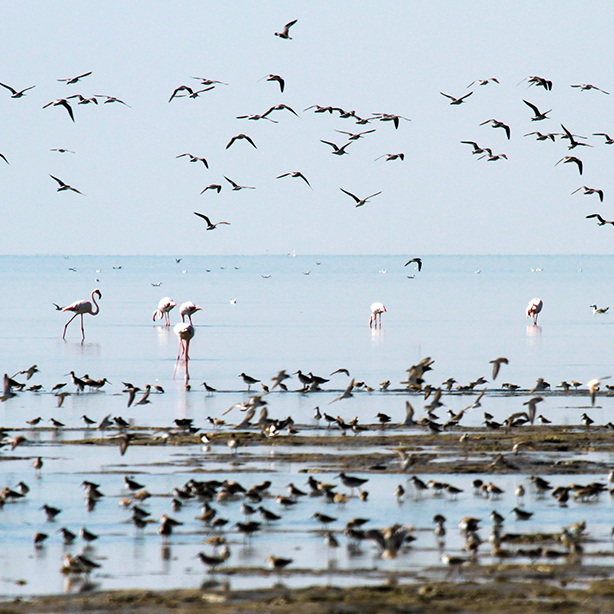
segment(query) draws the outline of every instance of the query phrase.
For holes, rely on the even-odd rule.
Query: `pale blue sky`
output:
[[[7,89],[0,91],[0,150],[11,164],[0,163],[2,254],[261,254],[265,253],[408,254],[613,253],[614,229],[584,218],[592,212],[614,220],[613,148],[593,132],[614,133],[614,51],[611,34],[614,6],[608,2],[327,2],[128,2],[111,0],[103,2],[2,2],[0,81],[17,89],[37,85],[22,98],[12,99]],[[398,127],[377,120],[361,127],[351,120],[302,110],[313,104],[337,106],[366,118],[381,111],[412,118]],[[113,95],[129,104],[74,105],[75,124],[62,107],[41,108],[49,101],[76,93]],[[594,146],[567,150],[567,141],[539,142],[522,135],[532,131],[561,132],[561,123]],[[196,98],[167,99],[179,85],[199,86],[193,75],[227,82]],[[346,143],[335,129],[356,132],[373,128],[377,131],[349,145],[347,156],[334,156],[321,139]],[[272,114],[278,122],[236,120],[237,115],[262,113],[279,102],[294,108],[300,119],[285,111]],[[473,88],[465,104],[451,107],[440,91],[461,97],[471,81],[492,77],[501,83]],[[472,140],[510,158],[494,162],[479,160],[461,140]],[[550,112],[550,120],[533,123],[523,98]],[[193,210],[232,224],[208,232]],[[552,80],[552,91],[518,82],[532,74]],[[382,194],[358,209],[341,187],[362,197],[381,190]],[[510,142],[502,131],[478,124],[492,117],[511,125]],[[604,203],[596,197],[570,192],[583,185],[605,190]],[[582,178],[573,164],[554,164],[565,155],[578,155],[585,167]],[[210,169],[175,157],[185,151],[208,159]],[[244,141],[225,149],[231,136],[245,132],[256,142],[257,150]],[[273,36],[291,19],[297,19],[289,41]],[[59,192],[50,173],[85,193]],[[310,181],[313,191],[299,179],[275,177],[290,171],[301,171]],[[270,73],[285,77],[286,91],[261,78]],[[93,74],[72,86],[56,81],[89,71]],[[233,192],[223,176],[257,189]],[[613,94],[570,88],[580,83],[591,83]],[[404,152],[405,161],[374,160],[382,154]],[[212,182],[224,185],[221,193],[198,193]],[[76,154],[51,152],[50,148],[68,148]]]

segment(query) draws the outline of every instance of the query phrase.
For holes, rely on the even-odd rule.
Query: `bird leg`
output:
[[[80,314],[74,314],[71,318],[66,324],[64,328],[63,337],[64,340],[65,338],[65,336],[68,325]]]
[[[79,314],[81,315],[81,325],[82,337],[82,341],[86,340],[85,339],[84,326],[83,318],[83,314]]]

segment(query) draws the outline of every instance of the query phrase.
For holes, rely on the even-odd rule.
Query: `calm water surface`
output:
[[[612,315],[594,316],[588,305],[608,306],[613,298],[614,257],[427,257],[420,274],[401,257],[184,257],[179,263],[168,257],[0,257],[0,285],[3,295],[0,334],[4,371],[11,375],[36,363],[40,371],[30,382],[43,384],[47,392],[58,382],[70,382],[68,371],[112,381],[101,393],[69,396],[61,409],[51,394],[23,393],[0,406],[1,426],[21,430],[35,416],[60,419],[68,428],[80,428],[83,413],[98,421],[107,414],[120,415],[140,426],[165,427],[178,417],[193,417],[196,425],[207,429],[206,416],[218,417],[232,405],[247,398],[240,371],[267,382],[279,369],[311,371],[324,377],[342,366],[376,390],[332,406],[347,420],[357,415],[363,423],[372,423],[378,410],[402,420],[406,395],[378,392],[379,383],[388,379],[398,389],[408,367],[427,355],[436,361],[426,381],[436,386],[451,376],[461,384],[490,374],[489,361],[501,355],[509,358],[498,379],[531,388],[539,376],[556,386],[562,379],[582,381],[613,374]],[[154,524],[140,537],[118,506],[125,473],[138,475],[157,496],[149,503],[154,519],[169,511],[170,489],[189,480],[195,467],[212,473],[204,477],[233,477],[227,449],[205,452],[197,445],[179,449],[134,447],[121,459],[115,446],[90,448],[61,443],[79,436],[72,433],[40,434],[40,442],[1,453],[3,486],[13,487],[22,478],[32,489],[26,501],[4,506],[1,516],[0,593],[10,596],[64,591],[66,581],[59,573],[64,546],[55,531],[64,524],[76,532],[82,525],[102,535],[92,555],[104,565],[94,579],[102,588],[198,586],[206,574],[195,554],[203,548],[204,527],[194,519],[200,508],[193,503],[174,516],[187,523],[176,532],[170,550],[163,549]],[[371,481],[369,502],[337,508],[312,500],[284,513],[284,523],[248,547],[234,535],[232,565],[260,566],[270,553],[289,555],[298,567],[327,569],[329,554],[311,514],[320,510],[338,517],[338,530],[352,516],[370,517],[378,528],[394,522],[415,524],[418,538],[414,551],[394,561],[375,561],[371,546],[356,558],[343,547],[336,556],[338,569],[374,566],[386,570],[436,565],[440,559],[431,532],[431,516],[441,510],[442,502],[433,498],[398,505],[391,494],[405,476],[383,475]],[[196,334],[190,349],[191,393],[184,390],[181,367],[174,379],[178,342],[171,329],[152,321],[152,313],[164,295],[179,303],[190,300],[204,308],[194,316]],[[608,540],[612,504],[608,498],[577,516],[549,501],[540,503],[539,524],[524,523],[521,529],[560,530],[561,525],[586,518],[598,540]],[[348,383],[345,375],[334,375],[322,394],[270,394],[269,409],[273,417],[292,415],[297,423],[312,423],[314,405],[326,406]],[[514,489],[524,476],[504,476],[498,480],[508,493],[500,504],[473,498],[468,475],[448,480],[466,491],[456,502],[444,501],[451,527],[467,514],[486,517],[493,507],[506,515],[515,504]],[[275,494],[282,493],[289,481],[304,485],[303,467],[276,461],[275,452],[264,449],[240,480],[248,486],[271,478]],[[61,337],[67,317],[52,306],[87,298],[95,286],[103,292],[98,317],[85,316],[86,341],[82,344],[78,318],[69,326],[66,342]],[[556,423],[577,425],[587,405],[585,398],[548,397],[539,410]],[[161,384],[167,392],[143,408],[127,408],[122,382]],[[486,396],[482,407],[500,419],[521,408],[522,398]],[[98,482],[107,496],[93,512],[86,512],[79,485],[84,478]],[[538,327],[529,326],[523,310],[534,295],[545,301]],[[387,307],[381,330],[369,330],[370,303],[381,300]],[[599,423],[609,422],[614,402],[604,396],[590,415]],[[56,523],[44,522],[43,502],[64,509]],[[461,396],[446,398],[446,410],[459,411],[474,399]],[[46,548],[34,551],[31,538],[37,530],[50,534]],[[34,479],[31,460],[41,454],[47,463],[41,479]],[[242,518],[238,504],[229,505],[220,513],[234,522]],[[232,587],[256,585],[263,580],[233,575]],[[467,425],[480,425],[483,414],[470,411]],[[460,538],[451,530],[448,549],[460,548]],[[207,396],[199,384],[205,381],[221,392]],[[295,378],[287,383],[292,391],[300,386]],[[179,319],[177,308],[171,313],[173,325]],[[296,538],[288,550],[288,531]],[[237,422],[238,411],[226,417]],[[273,500],[265,505],[279,512]],[[420,414],[421,402],[412,400]]]

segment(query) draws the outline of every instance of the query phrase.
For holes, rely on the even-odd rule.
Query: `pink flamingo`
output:
[[[96,295],[100,300],[102,296],[100,289],[94,289],[91,294],[91,302],[87,300],[83,300],[77,301],[63,308],[61,312],[65,312],[69,311],[75,313],[65,325],[63,335],[63,339],[65,339],[66,331],[69,324],[79,315],[81,316],[81,322],[82,340],[86,339],[85,338],[83,322],[83,315],[88,313],[95,317],[99,312],[99,307],[95,299]]]
[[[374,327],[377,328],[378,324],[378,315],[379,317],[379,326],[381,329],[381,314],[387,311],[384,305],[380,302],[376,302],[371,305],[371,309],[372,313],[370,318],[369,323],[370,328]]]
[[[180,314],[183,322],[185,322],[185,317],[187,316],[189,320],[190,324],[192,324],[191,316],[199,310],[203,309],[190,301],[188,301],[183,303],[180,307]]]
[[[159,301],[157,309],[153,313],[153,321],[155,322],[157,316],[160,319],[165,318],[165,326],[170,326],[170,318],[169,313],[177,304],[169,297],[164,297]]]
[[[176,374],[177,365],[182,357],[184,357],[186,375],[185,376],[186,386],[189,379],[188,367],[189,355],[189,345],[191,340],[195,334],[195,330],[192,324],[182,322],[175,325],[174,332],[179,337],[179,349],[175,371]]]
[[[529,303],[527,307],[526,313],[528,318],[533,317],[533,325],[537,325],[538,314],[540,313],[543,307],[543,301],[539,298],[533,298]]]

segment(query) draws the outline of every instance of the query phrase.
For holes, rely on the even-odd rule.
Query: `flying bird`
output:
[[[607,95],[610,93],[603,90],[598,87],[591,84],[579,84],[577,85],[571,85],[572,88],[578,88],[582,91],[586,91],[594,89],[603,93]]]
[[[476,142],[470,141],[461,141],[461,144],[468,144],[472,146],[473,148],[472,154],[482,154],[486,152],[492,155],[492,150],[489,148],[483,148],[479,146]]]
[[[605,144],[608,145],[614,144],[614,139],[613,139],[606,133],[593,133],[593,135],[597,136],[601,136],[605,137]]]
[[[489,361],[493,366],[493,377],[492,375],[493,380],[495,380],[499,372],[501,364],[509,364],[509,363],[508,359],[504,357],[501,357],[496,359]]]
[[[58,192],[62,191],[66,191],[68,190],[73,191],[79,194],[84,195],[83,193],[67,184],[58,178],[52,175],[49,176],[56,181],[59,185],[60,186],[57,190]]]
[[[290,107],[284,104],[278,104],[273,106],[263,114],[263,118],[269,119],[267,116],[274,111],[279,110],[287,110],[294,114],[295,116],[299,117],[297,113]],[[275,120],[271,120],[269,121],[273,121]]]
[[[248,141],[253,147],[257,149],[256,145],[250,137],[244,134],[238,134],[240,135],[233,136],[227,145],[226,148],[227,150],[235,141],[243,139]]]
[[[41,108],[46,108],[52,105],[55,106],[63,106],[67,111],[69,115],[73,122],[75,121],[72,107],[70,105],[66,99],[62,98],[49,102]]]
[[[352,198],[353,198],[356,203],[356,207],[358,207],[362,206],[367,203],[370,199],[382,193],[383,192],[379,191],[376,193],[370,195],[362,199],[359,198],[355,195],[347,191],[342,188],[340,188],[341,191]]]
[[[221,224],[226,225],[230,225],[230,223],[229,222],[221,221],[214,224],[211,221],[206,215],[198,212],[194,212],[194,214],[202,218],[206,221],[207,225],[206,231],[207,230],[212,230],[216,228],[217,226]]]
[[[295,178],[300,178],[304,180],[311,189],[311,186],[309,182],[306,178],[301,172],[295,171],[291,172],[285,173],[279,176],[277,176],[277,179],[289,176]]]
[[[498,120],[494,119],[490,119],[480,123],[480,126],[490,123],[493,128],[502,128],[505,130],[508,140],[510,139],[511,135],[511,131],[509,126]]]
[[[523,99],[523,102],[533,110],[534,115],[531,119],[531,121],[538,121],[548,119],[547,114],[553,110],[551,109],[544,112],[540,112],[537,106]]]
[[[121,100],[113,96],[101,95],[95,95],[95,97],[100,98],[105,98],[103,104],[115,103],[119,103],[130,108],[132,108],[128,104]]]
[[[392,161],[397,159],[404,160],[404,153],[399,153],[395,154],[384,154],[375,159],[375,161],[385,157],[387,162],[388,161]]]
[[[11,97],[14,98],[20,98],[26,95],[24,93],[36,87],[35,85],[31,86],[19,91],[14,89],[6,84],[0,83],[0,87],[1,86],[11,91]]]
[[[292,40],[292,39],[289,35],[289,31],[292,26],[296,24],[298,20],[294,20],[286,24],[281,32],[275,32],[274,35],[280,38],[285,39]]]
[[[603,190],[599,189],[596,189],[585,186],[581,186],[572,192],[571,194],[574,194],[579,191],[582,190],[585,195],[598,194],[601,202],[603,202],[604,195]]]
[[[176,97],[187,97],[185,96],[179,92],[187,92],[187,96],[191,98],[197,98],[200,93],[211,90],[214,86],[209,87],[204,89],[195,91],[187,85],[182,85],[175,89],[168,101],[169,103]]]
[[[219,193],[221,192],[222,186],[218,184],[210,184],[210,185],[206,187],[202,190],[200,194],[202,194],[206,191],[211,189],[216,191]]]
[[[499,81],[495,78],[489,78],[487,79],[482,79],[476,80],[470,83],[467,87],[468,88],[477,83],[479,86],[483,86],[489,84],[487,83],[493,82],[499,84]]]
[[[51,148],[50,151],[55,151],[61,153],[70,153],[74,154],[75,152],[71,150],[68,150],[64,148]]]
[[[559,164],[560,162],[567,163],[573,163],[577,164],[580,176],[583,172],[583,164],[581,160],[574,156],[564,156],[563,158],[558,161],[555,165],[555,166]]]
[[[529,76],[519,82],[518,85],[524,81],[526,81],[529,83],[528,87],[531,87],[532,85],[541,86],[548,91],[552,91],[552,81],[547,80],[544,78],[537,76]]]
[[[209,168],[207,160],[204,158],[195,156],[190,153],[184,153],[177,156],[175,158],[179,158],[187,156],[191,159],[189,161],[193,163],[196,162],[203,162],[204,166],[207,168]]]
[[[86,339],[85,338],[83,323],[83,318],[84,314],[89,314],[95,317],[99,312],[99,307],[95,300],[96,295],[100,301],[102,295],[99,289],[95,288],[91,294],[91,301],[85,300],[77,301],[63,308],[61,312],[73,312],[74,314],[64,327],[63,339],[65,339],[66,330],[68,326],[77,316],[81,316],[81,322],[82,340]]]
[[[285,82],[284,80],[280,75],[270,74],[265,77],[264,78],[268,81],[273,81],[278,82],[280,89],[282,93],[284,92]]]
[[[597,393],[599,389],[599,385],[601,380],[610,379],[612,376],[604,376],[606,377],[596,378],[591,380],[586,384],[589,390],[591,397],[591,403],[593,407],[595,403],[596,392]]]
[[[372,130],[369,130],[357,133],[347,132],[348,131],[335,130],[336,132],[347,135],[350,141],[357,140],[363,137],[363,135],[375,132],[375,129],[370,129]]]
[[[322,140],[320,141],[322,142],[329,145],[333,147],[333,151],[331,153],[335,155],[343,155],[349,153],[345,151],[346,147],[350,145],[352,142],[350,141],[341,147],[339,147],[334,143],[328,141]]]
[[[84,78],[92,74],[92,70],[88,72],[75,77],[64,79],[59,79],[56,81],[62,82],[66,82],[67,85],[73,84],[77,83],[80,79]]]
[[[603,218],[600,214],[596,213],[585,216],[587,219],[592,218],[597,218],[598,222],[598,225],[602,226],[606,224],[610,224],[614,226],[614,221],[609,221]]]
[[[534,131],[523,135],[524,137],[532,135],[536,135],[536,140],[539,141],[543,141],[549,139],[553,141],[551,142],[555,142],[555,137],[558,135],[555,133],[550,133],[542,134],[542,133],[538,131]]]
[[[399,126],[399,120],[402,119],[406,121],[411,121],[410,119],[399,115],[384,113],[373,113],[376,119],[380,121],[392,121],[397,130]],[[363,123],[366,121],[364,119]]]
[[[593,146],[586,143],[577,142],[574,137],[583,138],[587,137],[581,137],[578,135],[573,135],[565,126],[561,124],[562,130],[563,128],[564,134],[560,137],[564,139],[569,139],[570,143],[568,147],[570,150],[578,146],[584,146],[591,147]]]
[[[472,95],[473,92],[470,92],[461,97],[457,98],[455,97],[442,92],[439,93],[451,100],[450,105],[459,105],[466,101],[465,100],[465,99]]]
[[[232,186],[233,191],[237,191],[243,189],[255,189],[255,187],[247,186],[242,186],[236,183],[227,177],[225,175],[224,177]]]
[[[412,263],[416,263],[418,268],[419,273],[420,272],[422,267],[422,262],[421,258],[417,257],[415,257],[411,259],[403,266],[407,266]]]

